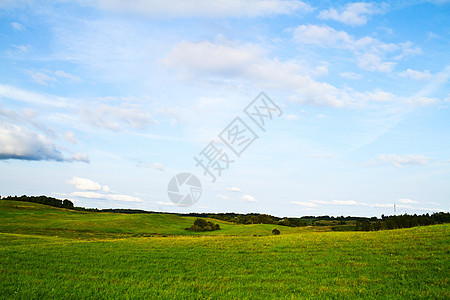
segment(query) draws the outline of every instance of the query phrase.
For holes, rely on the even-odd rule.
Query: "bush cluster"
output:
[[[47,205],[60,208],[74,209],[74,207],[73,203],[69,200],[65,199],[66,200],[60,200],[55,198],[44,196],[29,196],[23,195],[19,197],[15,196],[10,196],[2,198],[0,196],[0,198],[4,200],[15,201],[29,202]]]
[[[215,224],[209,221],[202,219],[199,218],[194,221],[194,225],[193,225],[190,227],[185,228],[185,230],[190,230],[198,232],[203,231],[209,231],[220,230],[220,226],[219,224]]]
[[[421,215],[411,215],[405,214],[401,215],[387,216],[382,215],[381,220],[374,218],[364,220],[356,222],[356,231],[374,231],[390,229],[409,228],[419,226],[424,226],[436,224],[441,223],[450,223],[450,213],[439,212],[431,215],[427,214]]]

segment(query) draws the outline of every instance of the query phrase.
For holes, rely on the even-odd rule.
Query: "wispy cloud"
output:
[[[228,187],[227,190],[233,192],[238,192],[242,193],[242,189],[238,187]]]
[[[249,202],[257,202],[257,201],[253,196],[249,195],[244,195],[240,198],[243,200]]]
[[[365,36],[361,38],[356,38],[344,31],[339,31],[327,25],[301,25],[294,29],[293,40],[301,44],[318,46],[320,47],[347,50],[354,54],[360,68],[366,70],[371,71],[390,72],[397,63],[393,60],[398,60],[410,55],[420,53],[420,48],[413,46],[411,42],[386,43],[376,38],[369,36]],[[386,61],[386,56],[390,54],[389,59],[392,61]]]
[[[99,183],[87,178],[74,177],[66,183],[73,185],[78,191],[70,193],[71,196],[84,198],[91,199],[100,199],[116,201],[127,202],[142,202],[142,200],[138,197],[128,195],[113,193],[110,188],[110,187],[106,185],[102,185]]]
[[[318,200],[308,200],[307,204],[308,203],[318,204],[325,205],[365,205],[365,203],[361,203],[353,200],[334,200],[330,201]]]
[[[102,190],[102,185],[92,180],[85,178],[78,177],[74,177],[70,180],[66,182],[69,184],[74,185],[77,190],[90,191],[95,191]]]
[[[81,162],[90,163],[90,160],[87,154],[85,153],[75,153],[71,155],[71,160],[73,161],[77,161]]]
[[[43,71],[27,70],[26,73],[31,77],[33,81],[42,85],[48,86],[59,82],[61,81],[61,78],[75,82],[78,82],[82,80],[78,77],[60,70],[52,72],[47,70],[48,71]]]
[[[291,201],[290,203],[298,205],[304,207],[315,207],[319,206],[317,204],[312,202],[298,201]]]
[[[10,23],[13,28],[14,29],[18,31],[22,31],[25,30],[25,27],[21,24],[17,22],[12,22]]]
[[[234,199],[230,197],[225,195],[219,194],[216,196],[220,199],[225,200],[232,200]]]
[[[14,51],[18,54],[24,55],[30,53],[33,48],[31,45],[12,45],[12,47],[17,51]]]
[[[70,99],[51,95],[47,95],[19,88],[13,86],[0,84],[0,98],[4,98],[22,102],[37,105],[57,107],[73,108],[75,107],[73,99]]]
[[[367,166],[372,166],[391,163],[397,167],[402,167],[406,165],[423,165],[427,164],[430,158],[422,155],[418,155],[408,154],[404,155],[394,154],[382,154],[373,159],[369,160],[369,162],[364,165]]]
[[[288,114],[290,115],[286,115],[286,119],[291,121],[298,120],[299,118],[299,116],[294,114]]]
[[[408,198],[401,198],[403,199],[399,199],[398,202],[405,204],[415,204],[419,202],[412,200]]]
[[[278,0],[256,1],[257,0],[217,0],[212,2],[208,1],[182,0],[163,1],[151,0],[142,0],[134,1],[131,6],[129,1],[121,0],[111,0],[107,1],[97,0],[89,3],[96,5],[102,9],[125,13],[129,13],[161,18],[162,17],[203,17],[207,18],[228,17],[252,17],[282,15],[289,15],[298,12],[309,12],[314,9],[307,4],[301,1],[293,0],[282,1]]]
[[[270,58],[268,53],[258,45],[248,44],[243,45],[228,41],[220,40],[214,43],[208,41],[196,42],[181,42],[174,47],[162,61],[165,65],[178,71],[185,79],[191,79],[196,82],[212,77],[222,78],[227,82],[229,77],[242,80],[272,89],[280,89],[293,93],[292,99],[299,102],[320,106],[343,107],[361,107],[371,101],[378,101],[380,96],[390,95],[389,101],[400,100],[400,98],[390,93],[379,90],[362,93],[348,88],[340,89],[330,84],[313,79],[310,75],[310,70],[304,62],[292,60],[284,61],[274,58]],[[384,44],[373,38],[357,40],[345,33],[337,32],[328,27],[302,25],[296,29],[294,35],[296,40],[300,40],[309,43],[332,43],[350,49],[366,49],[379,48],[384,53],[388,47],[398,48],[393,44]],[[377,67],[383,68],[384,64],[380,62]]]
[[[78,141],[77,140],[74,133],[72,131],[68,131],[64,133],[64,138],[69,142],[73,144],[77,144]]]
[[[432,75],[429,70],[419,71],[411,69],[408,69],[404,71],[399,73],[399,76],[403,77],[407,77],[415,80],[419,80],[428,79],[432,77]]]
[[[340,75],[340,76],[344,78],[355,80],[357,79],[361,79],[363,77],[362,74],[360,74],[352,72],[343,72],[338,74]]]
[[[155,169],[160,171],[164,171],[164,166],[161,164],[157,162],[156,161],[153,165]]]
[[[86,106],[82,107],[80,112],[83,119],[96,127],[116,131],[120,131],[128,127],[136,129],[145,129],[148,125],[153,125],[157,123],[153,118],[149,111],[143,107],[129,104],[118,106],[105,105],[93,106]]]
[[[376,14],[380,14],[384,13],[388,9],[388,5],[384,3],[378,4],[372,3],[358,2],[356,3],[348,3],[345,7],[338,10],[334,8],[329,9],[320,11],[318,18],[326,20],[333,20],[344,23],[350,25],[362,25],[367,23],[368,16]]]
[[[416,206],[419,205],[419,202],[412,200],[408,198],[403,198],[396,201],[392,201],[392,203],[370,203],[362,202],[351,200],[330,200],[332,201],[324,200],[318,200],[296,201],[291,201],[290,203],[309,209],[314,208],[321,209],[327,206],[355,206],[377,208],[387,208],[394,209],[394,204],[397,209],[403,209],[435,211],[441,211],[441,209],[435,208],[423,209]]]

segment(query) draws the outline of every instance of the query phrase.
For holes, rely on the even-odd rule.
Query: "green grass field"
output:
[[[39,299],[59,298],[72,299],[88,298],[195,299],[263,299],[347,298],[397,298],[414,299],[419,298],[450,299],[448,278],[450,250],[449,224],[379,232],[331,232],[325,227],[316,232],[313,227],[292,228],[276,226],[282,231],[280,236],[270,235],[273,225],[234,225],[216,221],[223,229],[218,231],[197,233],[183,230],[194,222],[195,218],[166,215],[132,215],[70,211],[31,203],[0,200],[0,298]]]

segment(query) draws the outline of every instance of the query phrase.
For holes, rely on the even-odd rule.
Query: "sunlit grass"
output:
[[[0,211],[0,273],[0,298],[42,299],[57,298],[110,298],[225,299],[360,298],[410,298],[450,298],[448,278],[450,250],[449,224],[398,230],[374,232],[314,232],[307,228],[293,234],[283,234],[284,226],[281,235],[252,236],[273,228],[270,224],[265,227],[223,224],[231,228],[217,236],[185,235],[183,228],[192,223],[193,219],[174,216],[159,216],[162,220],[149,215],[133,215],[87,214],[43,207],[30,203],[31,207],[19,209],[2,207]],[[164,217],[166,222],[159,233],[176,234],[164,237],[160,234],[153,237],[133,237],[132,232],[157,232],[159,224],[164,223]],[[54,225],[71,230],[74,234],[56,235],[43,233]],[[77,226],[87,229],[97,221],[93,235],[78,235]],[[18,233],[14,233],[12,217],[16,220]],[[34,227],[42,230],[36,234],[32,233]],[[28,217],[36,223],[35,227],[30,224]],[[113,221],[120,220],[120,227]],[[151,229],[141,229],[144,225]]]

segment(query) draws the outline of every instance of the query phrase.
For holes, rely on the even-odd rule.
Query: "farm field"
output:
[[[448,224],[377,232],[318,232],[312,227],[291,228],[280,226],[281,236],[270,235],[274,225],[236,225],[214,220],[223,230],[211,232],[193,232],[184,230],[197,218],[168,215],[130,215],[71,211],[27,202],[0,201],[0,299],[37,299],[60,298],[70,299],[89,298],[234,299],[370,298],[403,299],[419,298],[450,299],[449,275],[450,239]]]

